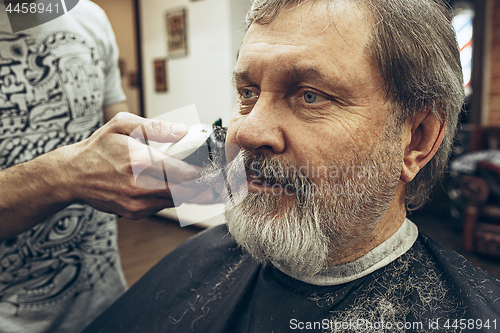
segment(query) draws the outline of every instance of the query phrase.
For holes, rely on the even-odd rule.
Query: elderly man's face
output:
[[[252,24],[241,47],[235,71],[235,83],[238,93],[238,101],[231,120],[227,140],[241,147],[246,160],[249,196],[243,203],[228,212],[228,226],[235,239],[259,259],[291,265],[301,260],[296,257],[305,252],[305,262],[297,266],[296,270],[311,273],[318,271],[317,267],[309,271],[312,262],[322,261],[333,252],[339,253],[372,232],[393,198],[401,169],[401,145],[396,132],[390,129],[389,108],[384,98],[380,74],[370,60],[366,50],[371,24],[363,9],[346,2],[333,6],[323,1],[308,1],[296,8],[284,9],[271,25]],[[296,252],[283,253],[290,247],[296,247]],[[309,255],[323,251],[321,256]]]

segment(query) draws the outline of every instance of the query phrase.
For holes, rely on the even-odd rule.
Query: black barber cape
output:
[[[163,259],[114,304],[86,329],[84,333],[141,332],[223,332],[227,333],[262,332],[451,332],[500,332],[500,281],[477,268],[460,256],[420,233],[409,250],[387,265],[353,281],[333,286],[318,286],[294,279],[272,265],[263,267],[241,251],[231,238],[225,226],[218,226],[205,231],[188,240]]]

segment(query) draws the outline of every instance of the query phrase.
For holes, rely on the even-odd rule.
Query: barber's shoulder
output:
[[[106,15],[103,9],[97,4],[92,1],[88,0],[79,0],[78,4],[77,5],[74,9],[79,10],[90,10],[101,13],[102,15]]]
[[[71,14],[72,17],[80,17],[85,18],[85,21],[93,22],[93,24],[97,24],[101,29],[110,27],[109,19],[104,9],[97,4],[89,0],[80,0],[78,3],[68,14]]]

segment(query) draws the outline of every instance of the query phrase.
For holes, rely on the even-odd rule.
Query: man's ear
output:
[[[446,132],[446,128],[445,124],[440,122],[430,111],[417,116],[406,124],[403,140],[404,150],[404,160],[403,167],[400,178],[403,182],[408,183],[412,181],[416,175],[432,158],[435,154],[444,138]]]

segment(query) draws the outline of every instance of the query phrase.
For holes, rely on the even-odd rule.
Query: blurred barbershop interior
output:
[[[202,123],[212,124],[219,117],[226,126],[236,98],[231,81],[231,74],[245,30],[245,13],[250,5],[249,1],[220,0],[94,0],[106,13],[115,32],[120,54],[119,62],[122,84],[130,111],[151,119],[168,111],[195,104]],[[500,0],[448,0],[453,12],[453,21],[461,53],[467,99],[460,121],[454,148],[444,180],[434,189],[430,203],[418,210],[409,213],[409,218],[415,222],[421,231],[461,254],[478,266],[496,276],[500,276],[500,34]],[[132,284],[166,254],[187,238],[205,228],[223,222],[219,207],[188,206],[183,208],[165,210],[149,218],[136,221],[119,218],[119,242],[123,267],[128,283]],[[177,212],[187,221],[204,221],[180,228]]]

